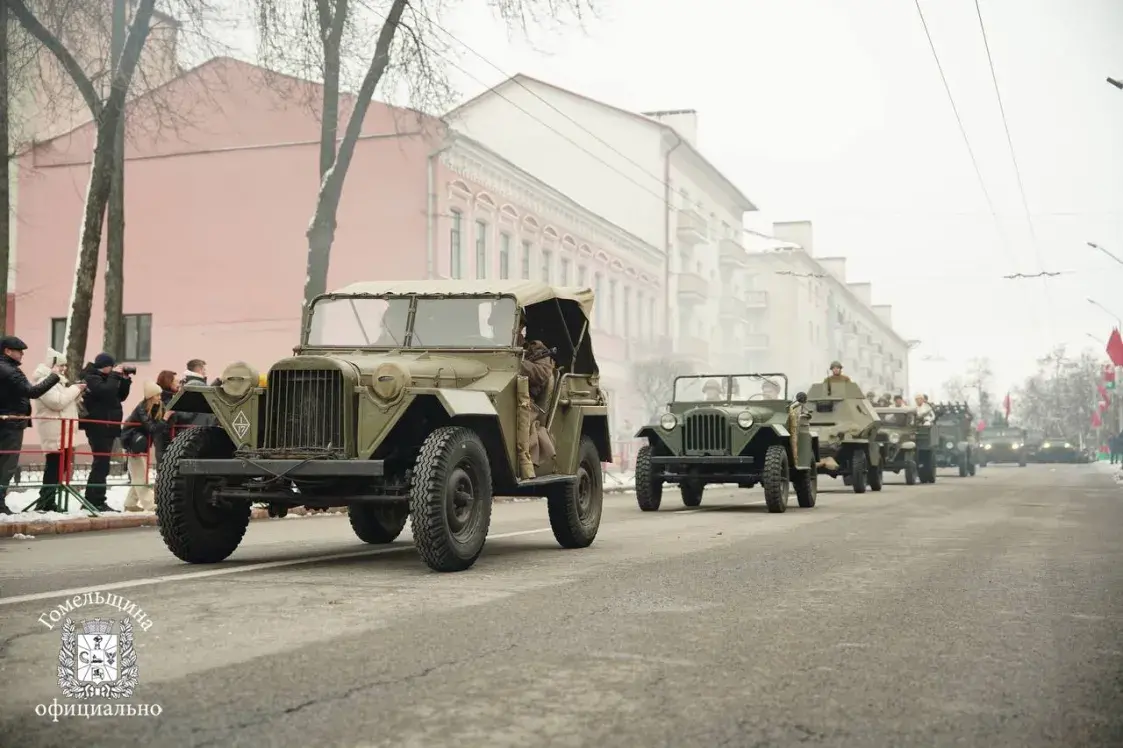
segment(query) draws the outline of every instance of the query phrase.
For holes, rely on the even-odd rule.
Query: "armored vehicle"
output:
[[[966,403],[936,403],[932,405],[936,420],[931,429],[931,444],[935,467],[957,467],[960,478],[976,475],[978,460],[974,419],[969,407]]]
[[[819,450],[818,472],[836,478],[842,476],[855,493],[865,493],[867,486],[874,491],[881,491],[883,483],[883,449],[878,439],[881,421],[859,386],[851,381],[827,381],[811,385],[806,398],[811,412],[811,434],[818,438]]]
[[[906,485],[915,485],[919,479],[919,466],[921,457],[918,450],[918,432],[923,431],[926,436],[930,428],[918,424],[915,408],[905,407],[881,407],[874,409],[882,422],[876,439],[882,444],[884,455],[883,470],[899,474],[903,471]],[[931,464],[930,450],[925,450],[924,458],[925,464]]]
[[[1036,451],[1036,461],[1042,463],[1082,463],[1088,461],[1079,446],[1079,440],[1061,437],[1046,439]]]
[[[595,540],[602,513],[602,462],[611,462],[607,409],[588,330],[594,294],[585,289],[563,289],[526,281],[411,281],[358,283],[314,299],[293,356],[274,362],[260,387],[259,372],[242,362],[229,365],[217,386],[186,386],[168,406],[175,411],[214,414],[219,426],[184,431],[168,446],[156,483],[159,528],[167,547],[180,559],[194,563],[220,562],[235,550],[245,533],[253,503],[268,503],[271,514],[282,516],[292,507],[347,507],[352,528],[364,543],[391,544],[409,521],[414,544],[424,562],[437,572],[469,569],[482,551],[490,524],[493,495],[545,496],[554,537],[565,548],[587,547]],[[530,408],[519,372],[525,353],[519,332],[525,322],[528,340],[542,341],[556,363],[552,381]],[[518,468],[519,388],[533,417],[522,416],[534,438],[526,440],[538,477],[522,481]]]
[[[761,483],[768,512],[786,512],[792,485],[800,507],[811,508],[816,504],[818,447],[800,407],[807,397],[800,392],[795,403],[788,401],[788,381],[784,374],[687,375],[674,380],[672,402],[657,423],[643,427],[635,435],[649,442],[640,448],[636,461],[636,497],[641,511],[656,511],[660,507],[664,483],[678,484],[683,504],[691,508],[700,505],[706,484],[736,483],[746,489]]]
[[[986,428],[979,434],[980,452],[980,463],[983,467],[990,463],[1015,463],[1022,467],[1027,466],[1028,458],[1026,444],[1026,430],[1019,428],[1009,427]]]

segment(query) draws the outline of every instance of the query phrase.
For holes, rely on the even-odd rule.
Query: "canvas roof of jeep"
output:
[[[427,295],[513,295],[520,308],[555,299],[577,303],[587,318],[591,317],[595,293],[591,289],[580,287],[557,287],[539,281],[521,280],[395,280],[391,281],[367,281],[354,283],[329,293],[341,295],[406,295],[410,294]]]

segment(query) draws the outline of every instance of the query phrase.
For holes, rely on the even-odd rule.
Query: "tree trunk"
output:
[[[123,332],[124,239],[125,223],[125,210],[124,203],[125,123],[126,117],[121,116],[116,127],[112,171],[108,206],[106,247],[107,251],[104,292],[104,315],[103,350],[119,360],[124,357]],[[127,31],[126,0],[114,0],[112,24],[111,51],[112,69],[118,69]]]
[[[88,188],[77,264],[68,317],[65,354],[71,371],[80,371],[86,353],[90,319],[100,246],[113,174],[115,146],[119,122],[124,116],[125,99],[142,49],[149,33],[155,0],[140,0],[121,55],[120,64],[114,71],[110,92],[97,123],[97,136]]]
[[[330,259],[330,252],[336,228],[336,218],[344,181],[354,153],[373,94],[388,65],[391,45],[408,0],[394,0],[379,34],[373,58],[355,99],[355,104],[333,163],[322,177],[314,215],[307,233],[309,247],[303,307],[306,314],[310,310],[311,301],[318,295],[325,293]]]
[[[4,34],[4,44],[0,44],[0,141],[3,145],[3,161],[0,165],[0,333],[8,333],[8,285],[10,266],[11,239],[10,222],[11,213],[10,190],[10,159],[11,149],[9,127],[9,73],[8,64],[9,50],[7,42],[8,26],[7,0],[0,0],[0,33]]]

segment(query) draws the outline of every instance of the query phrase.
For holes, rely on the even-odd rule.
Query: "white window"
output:
[[[462,279],[462,215],[460,211],[454,209],[451,211],[452,219],[452,223],[450,231],[450,242],[449,246],[450,256],[450,276],[455,279]]]
[[[501,233],[500,238],[499,273],[500,279],[507,280],[510,276],[510,259],[511,237],[508,233]]]
[[[476,278],[481,279],[486,279],[488,275],[487,231],[488,225],[482,221],[476,221]]]

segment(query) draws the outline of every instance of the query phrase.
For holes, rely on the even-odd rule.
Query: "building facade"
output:
[[[320,125],[313,112],[297,103],[308,99],[252,65],[219,58],[169,83],[162,95],[193,115],[190,126],[162,131],[131,120],[126,157],[125,313],[127,362],[138,365],[138,376],[152,379],[161,368],[182,371],[188,359],[206,359],[213,377],[229,362],[242,359],[261,368],[289,354],[298,337],[306,259],[305,232],[316,200]],[[342,195],[329,275],[330,288],[370,279],[524,277],[597,288],[595,348],[605,385],[621,412],[629,406],[629,360],[658,340],[664,268],[660,250],[579,204],[470,138],[447,131],[438,121],[376,103],[369,110]],[[20,174],[18,279],[24,290],[16,332],[29,343],[34,361],[48,346],[61,347],[73,275],[74,255],[93,143],[93,127],[85,125],[25,153]],[[95,354],[101,337],[103,256],[93,306],[88,357]]]
[[[761,250],[750,252],[747,267],[742,271],[761,303],[747,309],[749,329],[767,337],[758,353],[751,354],[750,368],[787,373],[791,388],[802,389],[826,376],[832,359],[844,363],[844,372],[868,392],[908,395],[908,364],[909,342],[893,329],[891,306],[873,304],[871,284],[848,282],[843,257],[814,257],[810,222],[775,223],[773,233],[779,241],[760,238]]]
[[[482,142],[542,180],[554,185],[578,202],[662,251],[664,260],[664,287],[660,302],[662,343],[647,350],[651,356],[675,355],[698,369],[712,369],[730,357],[715,335],[732,309],[749,300],[747,285],[722,283],[727,268],[742,265],[741,228],[745,212],[757,210],[751,201],[697,150],[697,113],[688,110],[635,114],[520,74],[459,107],[446,118],[451,127]],[[733,325],[745,344],[754,344],[743,325]]]

